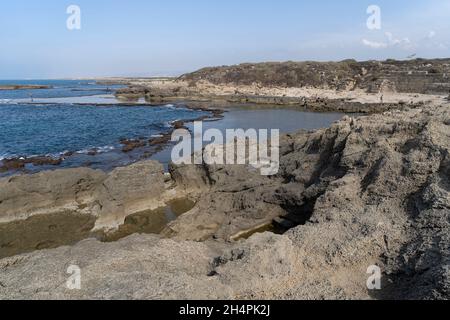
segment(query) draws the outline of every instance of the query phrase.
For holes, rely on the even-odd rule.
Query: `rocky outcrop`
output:
[[[325,269],[332,275],[333,269],[348,274],[352,270],[379,264],[386,273],[385,290],[373,293],[376,298],[449,298],[450,276],[449,272],[450,190],[448,182],[450,141],[450,114],[447,106],[433,110],[412,109],[406,112],[397,111],[369,117],[346,118],[327,129],[312,133],[302,132],[287,137],[283,143],[280,177],[265,178],[246,172],[244,167],[207,168],[188,173],[201,172],[200,177],[208,177],[211,184],[209,191],[201,199],[195,209],[170,225],[166,233],[178,239],[200,240],[222,238],[230,239],[239,228],[252,226],[244,222],[253,221],[253,227],[272,214],[280,216],[273,221],[278,227],[289,231],[285,234],[304,252],[315,253],[307,261],[321,272]],[[289,294],[306,297],[294,291]]]
[[[140,162],[130,166],[116,169],[109,174],[96,189],[93,197],[99,209],[98,218],[95,229],[101,229],[116,228],[123,223],[126,217],[130,214],[158,208],[164,206],[164,195],[165,191],[164,174],[164,170],[163,165],[153,161]]]
[[[132,86],[134,87],[118,89],[115,94],[116,96],[119,100],[137,100],[141,97],[148,93],[149,91],[148,89],[142,86]]]
[[[225,107],[238,104],[261,105],[287,105],[318,112],[378,113],[407,106],[416,107],[425,104],[441,104],[450,90],[450,59],[432,60],[416,59],[405,61],[394,61],[396,60],[358,62],[354,60],[347,60],[339,62],[281,62],[263,63],[204,68],[195,72],[183,75],[177,79],[143,79],[129,80],[128,87],[117,91],[116,96],[121,99],[135,100],[141,98],[152,104],[182,102],[191,104],[208,103]]]
[[[27,90],[34,89],[32,90],[41,89],[50,89],[53,87],[46,85],[0,85],[0,91],[3,90]]]
[[[35,215],[44,214],[49,214],[67,210],[75,211],[86,206],[93,201],[92,195],[99,184],[106,178],[106,174],[102,172],[84,168],[74,169],[49,171],[31,175],[21,175],[0,179],[0,223],[5,223],[18,220],[23,220]]]
[[[21,175],[0,179],[0,224],[29,219],[35,216],[63,213],[70,213],[76,215],[86,215],[94,217],[97,221],[95,229],[113,229],[122,224],[126,216],[144,210],[154,209],[164,204],[164,198],[165,186],[163,165],[153,161],[146,161],[122,168],[118,168],[108,174],[101,171],[85,168],[49,171],[31,175]]]
[[[143,138],[144,139],[123,139],[119,142],[123,145],[122,150],[125,154],[126,153],[130,152],[138,148],[141,148],[147,146],[148,142],[147,143],[147,139]]]
[[[184,75],[179,79],[193,83],[206,80],[214,84],[223,84],[250,85],[254,83],[269,87],[277,86],[282,87],[308,87],[338,90],[350,90],[361,89],[376,93],[390,91],[415,93],[446,94],[450,91],[450,59],[435,60],[415,59],[416,60],[398,61],[394,60],[358,62],[354,60],[346,60],[339,62],[278,62],[249,64],[207,68],[188,74]]]
[[[23,158],[22,157],[18,158],[4,159],[0,162],[0,173],[10,171],[22,170],[25,169],[26,165],[30,164],[34,166],[56,166],[61,164],[64,158],[55,158],[48,156],[33,156],[35,157]]]
[[[283,137],[281,145],[280,173],[276,176],[264,177],[250,166],[172,166],[171,171],[178,193],[195,193],[199,199],[195,207],[166,228],[164,235],[173,239],[164,239],[159,236],[135,235],[113,243],[101,243],[96,240],[87,240],[71,247],[36,252],[0,260],[0,298],[123,298],[146,299],[157,298],[324,299],[450,299],[449,249],[450,243],[450,112],[447,106],[429,107],[391,112],[356,118],[347,117],[328,128],[312,132],[300,132]],[[110,195],[98,203],[130,203],[121,192],[106,191],[117,184],[118,191],[124,188],[120,181],[131,180],[127,169],[109,177],[94,178],[102,181],[101,188],[93,188],[97,193]],[[278,235],[268,232],[237,241],[235,235],[272,221],[283,234]],[[71,264],[78,265],[82,272],[82,290],[70,290],[66,288],[67,268]],[[377,264],[383,272],[381,290],[367,290],[368,268]],[[131,184],[150,183],[144,178],[133,178]],[[135,190],[138,195],[146,195],[144,187]],[[159,171],[152,163],[150,173]],[[80,188],[89,194],[91,188]],[[121,211],[115,217],[122,217]]]
[[[262,224],[270,223],[272,219],[284,213],[283,209],[276,204],[269,203],[274,196],[273,191],[282,183],[279,178],[269,179],[261,175],[255,170],[245,166],[184,166],[177,167],[172,165],[171,172],[173,177],[178,184],[179,188],[185,188],[190,192],[203,191],[194,209],[186,213],[170,224],[163,234],[177,239],[201,241],[213,238],[220,239],[229,239],[234,235]]]

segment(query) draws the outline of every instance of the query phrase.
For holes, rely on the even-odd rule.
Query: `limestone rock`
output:
[[[95,240],[85,240],[73,246],[30,253],[0,260],[0,299],[32,298],[167,299],[407,299],[450,299],[450,206],[450,128],[447,121],[450,117],[448,106],[423,107],[356,118],[347,117],[328,128],[312,132],[300,132],[283,137],[279,175],[272,177],[264,177],[249,166],[172,166],[171,174],[180,192],[191,192],[189,182],[192,178],[198,203],[192,210],[170,225],[164,234],[174,239],[162,239],[156,236],[134,235],[114,243],[101,243]],[[157,194],[148,189],[148,177],[154,174],[156,181],[164,181],[158,165],[149,163],[98,177],[100,183],[86,183],[79,194],[97,204],[113,204],[99,216],[104,219],[112,212],[107,224],[113,224],[122,218],[121,203],[128,209],[136,203],[144,203]],[[28,197],[20,206],[32,213],[35,208],[27,201],[36,201],[41,209],[73,201],[72,197],[48,196],[54,191],[45,187],[47,173],[30,179],[0,180],[0,205],[11,210],[14,206],[9,194],[20,194]],[[294,227],[279,235],[271,233],[255,234],[244,240],[229,241],[235,233],[275,218],[289,221]],[[66,290],[67,267],[73,264],[80,266],[82,273],[82,290]],[[382,272],[382,290],[367,290],[368,267],[378,265]],[[55,179],[51,189],[64,186],[61,180]],[[10,220],[21,215],[15,212],[6,211]],[[125,195],[123,190],[133,190]]]
[[[6,223],[20,220],[24,220],[37,215],[45,215],[70,212],[74,214],[86,214],[97,218],[96,229],[104,228],[109,229],[114,228],[121,224],[127,215],[141,211],[153,209],[164,205],[164,196],[165,190],[163,165],[154,161],[146,161],[122,168],[118,168],[108,174],[101,171],[84,168],[48,171],[30,175],[21,175],[0,179],[0,223]]]
[[[140,162],[123,168],[118,168],[111,172],[101,184],[95,189],[94,197],[99,206],[99,218],[96,224],[96,229],[112,229],[118,226],[124,222],[125,217],[132,213],[138,212],[164,206],[163,195],[165,191],[164,174],[164,170],[163,165],[155,161]]]
[[[33,215],[43,213],[50,213],[60,211],[64,208],[70,208],[74,210],[93,201],[92,196],[95,189],[106,177],[104,172],[84,168],[59,170],[43,172],[32,175],[21,175],[0,179],[0,223],[27,218]]]

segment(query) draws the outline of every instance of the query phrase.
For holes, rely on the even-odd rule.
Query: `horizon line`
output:
[[[171,78],[171,79],[180,77],[185,74],[187,74],[201,70],[205,68],[210,68],[223,67],[236,66],[248,64],[280,63],[292,62],[297,63],[313,62],[320,63],[335,63],[349,61],[355,61],[359,63],[376,61],[374,62],[400,61],[404,61],[425,60],[429,61],[436,60],[450,60],[450,57],[445,57],[423,58],[414,56],[416,57],[407,57],[403,59],[395,59],[391,58],[381,59],[376,59],[360,60],[353,58],[330,60],[312,60],[308,59],[302,60],[278,60],[280,61],[271,60],[256,62],[242,62],[234,64],[228,64],[204,66],[192,71],[178,73],[175,75],[119,75],[97,76],[81,76],[73,77],[69,76],[57,77],[35,77],[13,78],[0,78],[0,81],[22,81],[45,80],[87,80],[110,79],[144,79],[167,78]]]

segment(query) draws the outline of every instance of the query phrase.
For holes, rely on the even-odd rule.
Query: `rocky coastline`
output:
[[[161,206],[173,198],[189,197],[195,201],[195,207],[167,226],[160,235],[133,235],[113,243],[106,243],[93,239],[55,249],[34,251],[47,246],[38,236],[30,242],[29,253],[0,259],[0,280],[3,284],[0,294],[2,299],[25,298],[209,298],[328,298],[351,299],[391,298],[448,299],[450,278],[448,271],[450,195],[449,183],[450,117],[448,105],[437,108],[412,109],[356,118],[348,117],[326,129],[313,132],[300,132],[282,137],[281,173],[273,177],[264,177],[244,166],[171,166],[169,177],[157,162],[143,162],[108,173],[87,169],[60,170],[0,179],[0,228],[8,229],[9,224],[51,214],[68,214],[86,218],[84,228],[88,235],[95,231],[113,230],[122,224],[127,215]],[[83,265],[85,289],[75,292],[67,290],[61,282],[68,261]],[[385,289],[372,296],[365,286],[366,268],[374,263],[381,266],[385,276]],[[244,233],[256,229],[267,223],[272,223],[283,229],[280,236],[270,232],[251,235],[248,240],[232,241]],[[2,252],[17,245],[13,241],[5,242],[5,232],[0,235]]]
[[[142,156],[143,159],[149,158],[154,154],[162,150],[169,145],[173,131],[177,129],[186,128],[186,124],[198,121],[208,120],[209,121],[217,121],[221,119],[225,110],[218,108],[213,108],[205,106],[201,106],[196,104],[188,105],[175,105],[175,107],[179,107],[188,108],[192,110],[203,111],[210,114],[195,118],[179,120],[172,122],[169,130],[157,137],[142,137],[135,139],[124,138],[119,141],[121,145],[121,152],[128,153],[138,149],[144,149]],[[37,167],[44,166],[48,166],[56,168],[61,165],[64,161],[74,155],[78,151],[74,150],[62,153],[58,156],[50,155],[41,155],[29,157],[23,156],[8,157],[0,160],[0,173],[10,173],[12,174],[20,172],[27,173],[26,165],[32,165]],[[93,148],[87,151],[87,155],[92,156],[96,156],[99,152],[98,148]],[[132,107],[128,103],[123,106]],[[96,105],[103,106],[101,103]]]
[[[128,84],[127,88],[120,89],[115,93],[118,100],[131,101],[143,98],[150,103],[162,103],[178,101],[189,101],[198,103],[207,102],[224,107],[239,104],[253,104],[287,106],[295,106],[306,110],[318,112],[377,113],[395,109],[439,103],[450,94],[450,59],[437,60],[416,59],[408,61],[397,61],[393,60],[358,62],[351,60],[330,63],[304,62],[265,63],[207,68],[173,79],[123,79],[123,84]]]
[[[27,90],[46,89],[50,89],[53,87],[46,85],[0,85],[0,90]]]
[[[327,128],[314,131],[300,131],[282,136],[280,143],[280,172],[268,177],[245,165],[170,165],[167,173],[157,161],[144,161],[106,173],[86,168],[48,171],[32,175],[19,175],[0,179],[0,299],[368,299],[450,299],[450,106],[443,92],[430,94],[426,89],[414,87],[411,92],[391,92],[403,87],[404,83],[385,85],[381,92],[367,93],[367,81],[375,79],[378,71],[364,64],[365,74],[350,90],[343,90],[342,83],[349,83],[348,74],[339,82],[324,69],[319,88],[273,87],[274,83],[248,84],[255,79],[230,68],[233,81],[223,84],[222,79],[228,79],[230,70],[217,77],[225,68],[206,70],[176,79],[141,80],[116,94],[123,99],[146,98],[148,102],[169,101],[193,101],[193,105],[218,102],[222,107],[229,104],[227,91],[239,88],[232,100],[255,89],[261,96],[280,97],[282,106],[291,98],[317,101],[316,111],[335,110],[339,102],[344,110],[364,114],[346,117]],[[103,242],[100,236],[113,233],[123,226],[127,217],[166,206],[170,201],[184,198],[196,204],[176,219],[170,222],[157,234],[133,234],[117,241]],[[67,266],[79,265],[83,273],[82,290],[68,290],[65,284]],[[378,265],[382,271],[382,290],[367,290],[368,267]],[[63,230],[74,236],[60,242],[48,239],[48,231]],[[348,61],[333,68],[340,76],[343,69],[359,75],[364,72]],[[430,69],[445,65],[445,61],[430,67],[428,61],[417,61],[418,66]],[[411,68],[407,65],[386,62],[399,68]],[[23,237],[17,236],[18,223],[22,227]],[[271,76],[279,87],[284,80]],[[60,222],[55,218],[62,215],[67,218]],[[386,74],[386,65],[377,66]],[[256,70],[246,64],[245,70]]]

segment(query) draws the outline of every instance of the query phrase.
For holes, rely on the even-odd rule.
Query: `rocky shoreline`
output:
[[[157,161],[144,161],[106,173],[86,168],[48,171],[32,175],[20,175],[0,179],[0,299],[369,299],[450,299],[450,106],[442,94],[431,94],[427,91],[445,70],[445,61],[430,67],[428,62],[416,61],[418,72],[435,70],[432,77],[411,92],[387,92],[396,88],[407,89],[407,83],[392,76],[412,65],[392,63],[356,66],[348,61],[332,70],[322,70],[321,88],[277,87],[286,78],[268,77],[271,83],[252,84],[255,66],[244,65],[246,74],[237,74],[231,67],[203,71],[177,79],[140,80],[117,94],[124,99],[144,98],[153,102],[168,99],[172,102],[189,100],[200,107],[216,96],[221,107],[226,107],[228,94],[237,99],[256,91],[262,97],[277,97],[283,104],[293,98],[317,102],[316,110],[334,110],[340,102],[345,110],[359,110],[366,115],[348,116],[326,128],[314,131],[300,131],[282,136],[280,143],[280,172],[273,176],[263,176],[252,167],[244,165],[170,165],[168,173]],[[104,242],[97,236],[112,234],[123,228],[128,217],[166,206],[175,199],[188,199],[195,205],[163,228],[158,234],[133,234],[117,241]],[[67,267],[75,264],[82,269],[82,290],[67,290]],[[368,267],[379,266],[382,273],[382,290],[367,290]],[[368,83],[385,88],[378,93],[362,92]],[[58,232],[73,235],[58,242],[47,237]],[[390,84],[378,78],[378,69],[388,73]],[[351,83],[352,90],[341,90],[342,85]],[[231,83],[222,83],[231,76]]]
[[[150,103],[160,103],[178,101],[210,102],[216,105],[257,104],[266,105],[293,106],[317,112],[374,113],[387,111],[393,108],[419,107],[425,104],[439,104],[450,94],[450,59],[430,60],[417,59],[409,61],[397,61],[393,60],[358,62],[351,60],[333,63],[306,62],[264,63],[208,68],[184,75],[176,79],[121,79],[128,87],[116,91],[116,98],[126,101],[131,101],[143,98]]]
[[[310,132],[299,132],[284,136],[281,143],[281,170],[278,176],[264,177],[244,166],[171,166],[168,177],[159,164],[151,161],[117,169],[110,174],[88,169],[59,170],[32,175],[0,179],[0,228],[10,223],[62,212],[88,217],[87,228],[93,226],[92,231],[117,229],[130,214],[162,206],[171,199],[188,197],[196,202],[195,207],[168,225],[161,235],[134,235],[116,242],[104,243],[94,239],[86,240],[72,246],[34,252],[0,260],[0,297],[4,299],[27,298],[92,298],[109,299],[190,298],[361,299],[448,299],[450,284],[449,264],[450,166],[450,114],[448,105],[394,111],[357,118],[348,117],[326,129]],[[67,264],[79,264],[83,271],[83,289],[71,292],[63,285]],[[372,293],[366,289],[366,269],[375,263],[383,269],[383,290]],[[269,222],[283,229],[280,236],[269,232],[252,235],[251,230],[259,229]],[[2,251],[15,243],[1,243]],[[250,238],[237,241],[244,232]],[[44,245],[36,239],[35,249]]]
[[[148,158],[160,151],[169,145],[173,131],[177,129],[186,128],[186,124],[198,121],[208,120],[209,121],[217,121],[221,119],[225,110],[218,108],[213,108],[194,104],[190,105],[177,105],[174,107],[180,107],[187,108],[192,110],[208,112],[210,114],[192,119],[177,120],[171,123],[171,128],[167,132],[163,133],[158,137],[143,137],[135,139],[130,139],[124,138],[118,142],[122,145],[121,152],[128,153],[137,149],[152,148],[152,150],[146,150],[141,157]],[[64,161],[74,155],[76,151],[67,151],[58,156],[43,155],[28,157],[24,156],[10,157],[0,160],[0,173],[11,173],[26,172],[26,165],[41,166],[51,166],[56,168],[61,165]],[[96,148],[92,148],[86,153],[90,156],[96,156],[100,151]],[[131,107],[128,103],[123,105]],[[99,106],[105,106],[101,104],[96,104]]]
[[[50,89],[53,87],[46,85],[0,85],[0,90],[27,90],[46,89]]]
[[[230,106],[241,105],[258,105],[281,106],[293,106],[306,111],[321,112],[365,113],[375,113],[387,111],[395,108],[399,109],[409,107],[420,107],[430,100],[410,101],[408,102],[402,101],[387,103],[374,102],[370,103],[365,103],[344,98],[331,99],[323,97],[314,97],[310,98],[266,95],[251,95],[243,94],[221,95],[202,93],[195,91],[179,92],[168,91],[168,92],[158,91],[162,88],[153,88],[132,87],[118,90],[116,94],[117,99],[127,101],[138,100],[143,97],[147,102],[155,104],[178,102],[187,102],[191,104],[211,104],[225,108]],[[186,83],[177,83],[182,87],[186,86]]]

